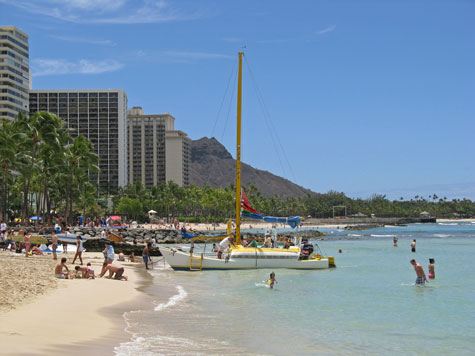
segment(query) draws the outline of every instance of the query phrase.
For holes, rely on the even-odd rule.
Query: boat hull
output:
[[[169,247],[159,246],[160,251],[167,263],[175,270],[226,270],[275,268],[298,269],[325,269],[330,267],[329,259],[325,257],[303,260],[299,260],[299,251],[287,251],[280,249],[272,249],[250,248],[235,250],[228,254],[223,254],[222,260],[215,257],[206,256],[196,252],[192,255],[188,252]]]
[[[77,243],[77,237],[78,235],[70,233],[59,233],[61,234],[57,234],[58,240],[58,241],[62,242],[71,243]],[[87,240],[87,238],[83,236],[81,237],[83,241],[83,242]]]

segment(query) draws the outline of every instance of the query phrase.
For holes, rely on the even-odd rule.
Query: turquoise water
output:
[[[475,276],[473,272],[475,248],[475,224],[460,223],[455,225],[422,224],[357,231],[326,230],[328,239],[317,243],[330,255],[334,255],[337,268],[319,271],[275,270],[278,283],[273,291],[264,286],[271,270],[234,271],[178,272],[162,268],[164,264],[156,263],[153,272],[153,284],[146,288],[143,302],[138,310],[124,314],[132,340],[115,348],[116,355],[393,355],[475,355]],[[408,261],[414,257],[427,271],[428,259],[435,258],[436,279],[424,286],[414,286],[415,272]],[[411,253],[410,242],[417,239],[417,253]],[[392,238],[394,234],[399,237],[398,247],[393,247]]]

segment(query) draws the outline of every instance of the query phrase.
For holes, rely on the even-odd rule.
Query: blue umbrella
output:
[[[44,218],[36,216],[33,216],[28,219],[33,220],[41,220]]]

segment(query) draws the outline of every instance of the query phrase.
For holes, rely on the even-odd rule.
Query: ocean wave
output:
[[[155,311],[159,311],[175,305],[179,302],[183,300],[187,297],[187,293],[182,286],[177,286],[178,294],[175,295],[171,297],[170,298],[166,303],[162,303],[158,305],[154,308]]]
[[[372,237],[392,237],[395,235],[384,235],[374,234],[369,235]]]
[[[362,236],[359,234],[347,234],[347,236],[356,237]]]
[[[459,224],[457,223],[438,223],[438,225],[451,226],[455,226]]]
[[[455,235],[445,234],[435,234],[432,236],[442,238],[455,237]]]

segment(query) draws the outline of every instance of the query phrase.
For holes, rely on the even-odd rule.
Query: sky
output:
[[[0,25],[14,25],[29,35],[33,89],[124,89],[127,94],[129,107],[141,106],[146,114],[169,113],[175,117],[175,129],[185,131],[191,139],[215,136],[235,158],[236,78],[237,52],[244,51],[243,71],[242,160],[256,168],[281,176],[316,192],[338,191],[355,198],[368,198],[375,194],[384,194],[391,199],[410,199],[417,195],[475,199],[475,1],[469,0],[348,0],[254,1],[203,0],[199,1],[111,0],[0,0]]]

